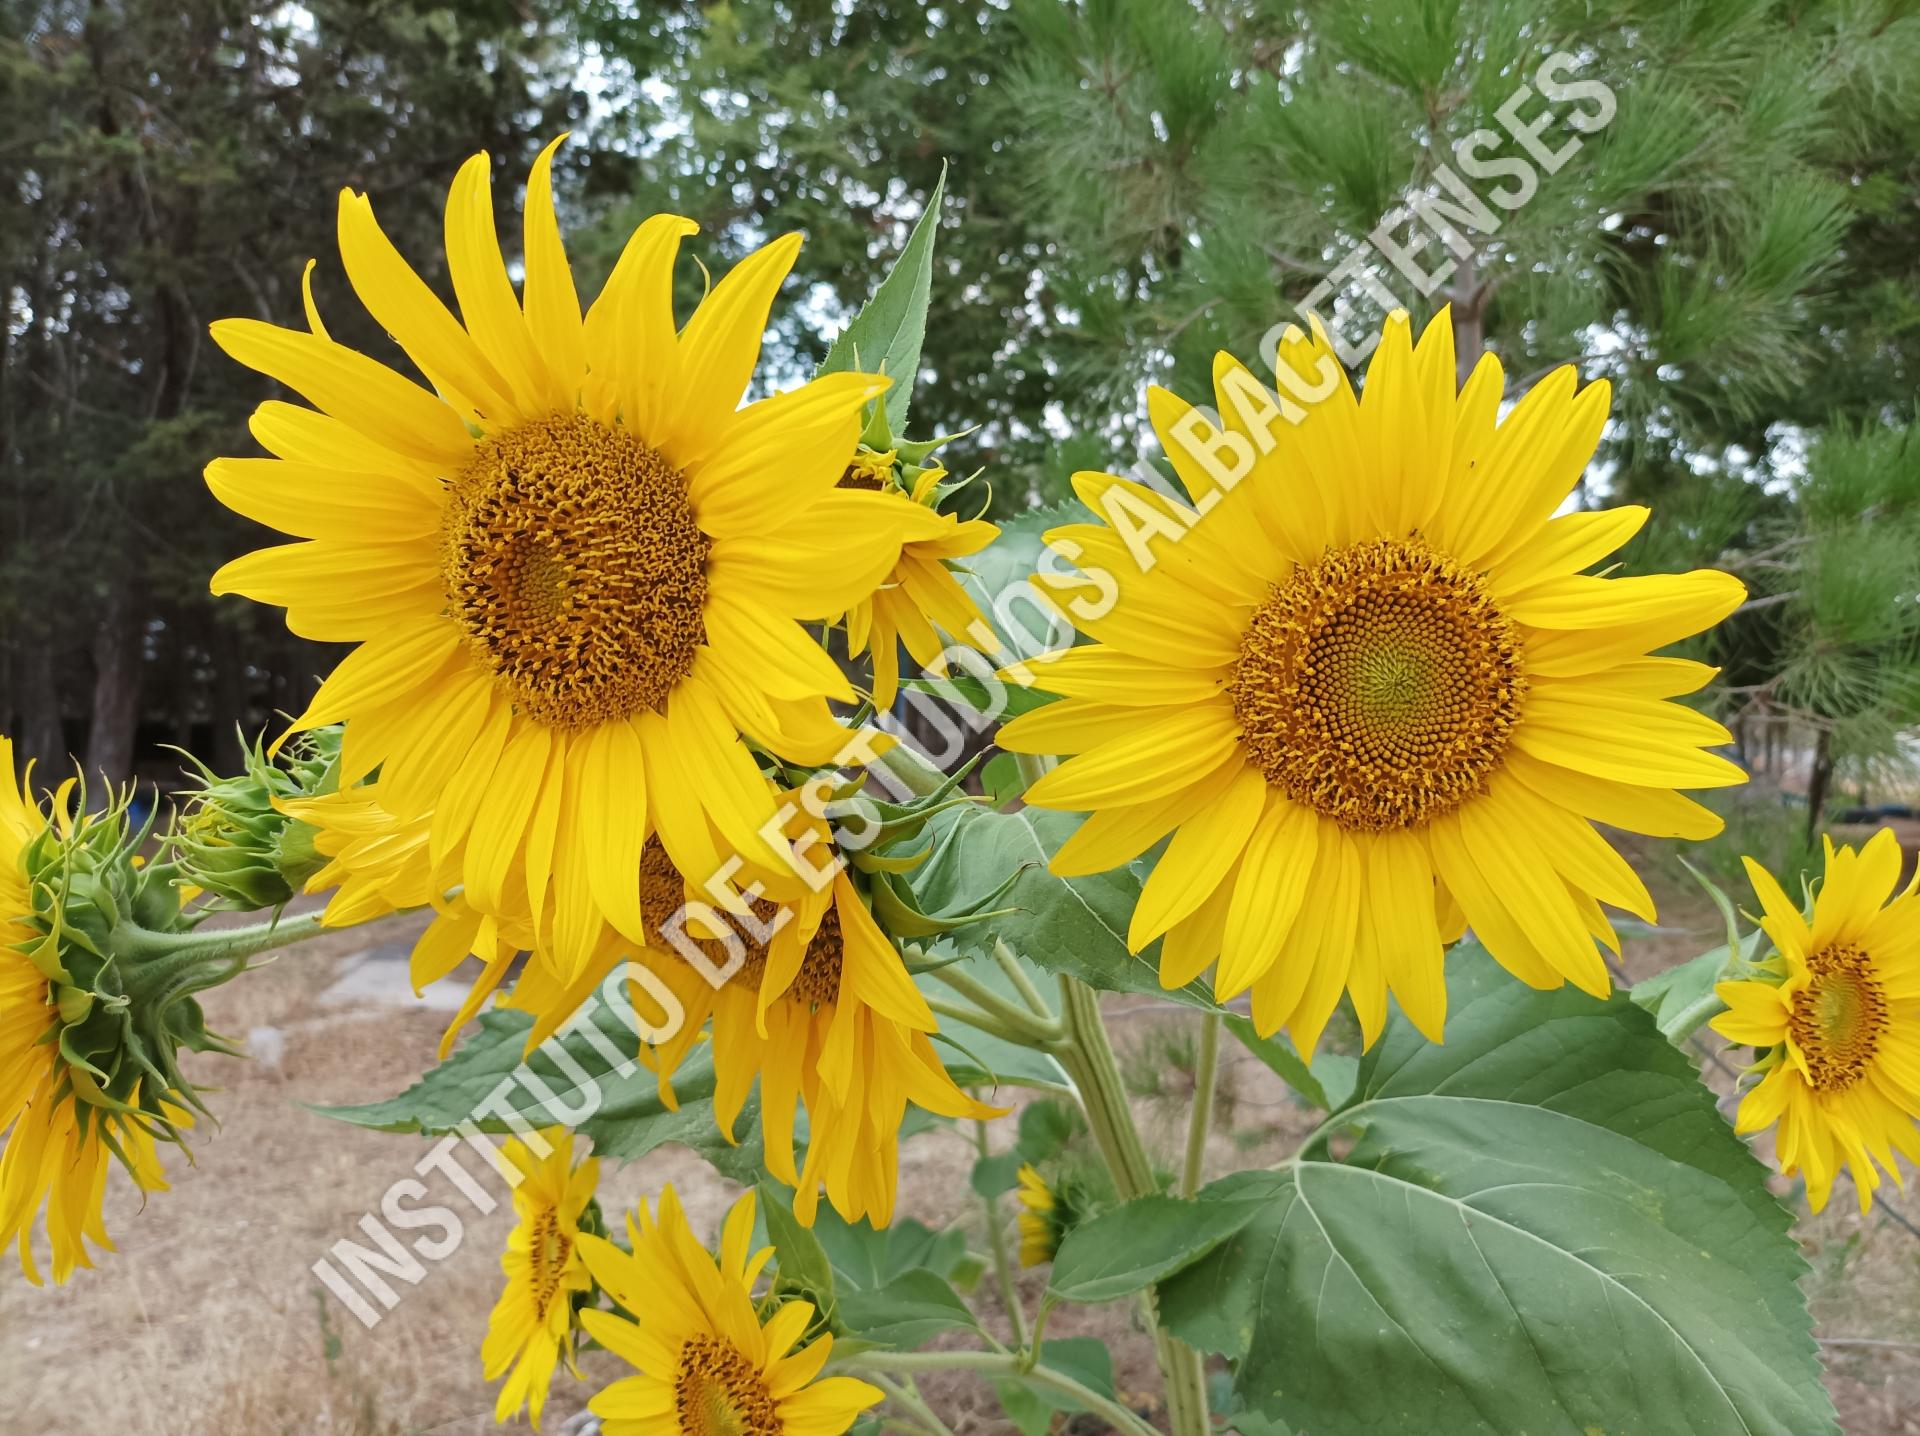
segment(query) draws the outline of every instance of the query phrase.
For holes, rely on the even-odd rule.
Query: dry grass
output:
[[[148,1436],[303,1433],[379,1436],[492,1431],[492,1393],[479,1376],[478,1343],[497,1290],[497,1257],[511,1218],[505,1206],[484,1218],[433,1177],[466,1224],[464,1242],[370,1332],[320,1289],[309,1268],[428,1149],[422,1140],[356,1130],[300,1107],[390,1096],[431,1063],[444,1014],[419,1008],[330,1004],[324,997],[350,953],[407,935],[394,927],[320,938],[245,982],[212,994],[210,1018],[221,1031],[276,1027],[286,1040],[279,1067],[208,1059],[200,1072],[226,1088],[212,1101],[224,1124],[198,1142],[195,1167],[174,1163],[174,1189],[139,1208],[123,1182],[112,1184],[108,1217],[123,1250],[63,1288],[38,1291],[0,1271],[0,1433],[39,1436],[130,1429]],[[1808,1288],[1823,1336],[1920,1344],[1920,1242],[1881,1211],[1865,1220],[1839,1202],[1801,1227],[1815,1273]],[[1223,1117],[1209,1148],[1214,1172],[1273,1159],[1294,1147],[1311,1122],[1270,1073],[1230,1042],[1223,1052]],[[1829,1348],[1830,1380],[1849,1436],[1920,1436],[1920,1349],[1849,1345]],[[1181,1018],[1136,998],[1109,1004],[1122,1061],[1162,1069],[1158,1093],[1139,1099],[1141,1125],[1164,1163],[1178,1150],[1191,1079],[1179,1070]],[[900,1210],[933,1224],[965,1220],[980,1250],[979,1206],[966,1181],[974,1156],[968,1134],[941,1130],[914,1138],[903,1157]],[[602,1200],[614,1211],[672,1181],[709,1232],[735,1191],[689,1154],[673,1149],[605,1176]],[[1117,1386],[1137,1409],[1154,1412],[1152,1351],[1128,1308],[1060,1311],[1049,1334],[1098,1336],[1114,1351]],[[1716,920],[1704,902],[1676,887],[1661,895],[1673,929],[1635,943],[1635,968],[1652,970],[1713,943]],[[930,1400],[961,1436],[1012,1431],[985,1383],[953,1373],[922,1384]],[[588,1382],[558,1381],[545,1428],[555,1431],[618,1366],[603,1354],[587,1360]],[[989,1279],[978,1294],[989,1323],[1006,1334]],[[1044,1283],[1040,1272],[1019,1278],[1029,1310]],[[467,1161],[495,1193],[501,1184]]]

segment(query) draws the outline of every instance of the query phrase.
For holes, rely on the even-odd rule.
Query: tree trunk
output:
[[[1830,733],[1823,728],[1818,735],[1809,779],[1807,803],[1807,843],[1810,848],[1819,837],[1823,812],[1833,773],[1833,767],[1830,751]]]
[[[53,659],[53,642],[46,634],[31,634],[17,651],[16,668],[19,684],[16,698],[19,752],[17,756],[23,766],[27,760],[38,762],[44,780],[57,781],[62,774],[70,771],[71,760],[64,737],[60,696]]]
[[[115,581],[103,605],[93,645],[94,681],[86,762],[87,776],[103,775],[107,782],[120,783],[133,777],[134,746],[142,680],[141,623],[123,583]]]

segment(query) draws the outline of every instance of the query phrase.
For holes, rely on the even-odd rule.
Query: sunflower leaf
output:
[[[970,955],[989,955],[996,937],[1022,957],[1048,972],[1070,975],[1102,990],[1159,995],[1196,1008],[1215,1009],[1211,993],[1200,980],[1169,992],[1159,984],[1157,942],[1136,954],[1128,950],[1126,931],[1142,880],[1131,868],[1063,880],[1044,866],[1082,820],[1078,815],[1029,809],[1004,814],[976,806],[943,813],[932,820],[937,842],[932,856],[908,878],[922,909],[931,913],[955,911],[1017,875],[996,906],[1012,911],[949,932],[943,940]]]
[[[1208,1254],[1248,1223],[1264,1207],[1260,1199],[1236,1202],[1218,1191],[1205,1203],[1153,1193],[1115,1206],[1068,1232],[1054,1258],[1049,1288],[1056,1297],[1073,1302],[1102,1303],[1136,1292],[1183,1269]]]
[[[834,340],[816,375],[850,370],[886,374],[893,382],[884,398],[884,411],[891,434],[904,432],[924,341],[931,290],[933,253],[945,180],[945,166],[898,259],[857,316]]]
[[[768,1177],[758,1182],[759,1210],[768,1240],[774,1248],[777,1271],[782,1285],[807,1296],[819,1312],[835,1313],[835,1293],[832,1266],[817,1237],[792,1214],[790,1191]]]
[[[655,1074],[627,1055],[638,1047],[634,1032],[607,1003],[595,1003],[588,1018],[576,1020],[523,1061],[522,1054],[531,1019],[528,1014],[496,1008],[481,1015],[479,1028],[451,1055],[394,1098],[362,1105],[312,1108],[320,1114],[358,1126],[399,1133],[446,1134],[471,1122],[484,1132],[509,1133],[518,1125],[565,1125],[591,1138],[597,1155],[631,1161],[671,1142],[689,1147],[726,1176],[749,1183],[763,1167],[757,1101],[751,1097],[733,1128],[738,1144],[729,1143],[717,1128],[712,1099],[715,1084],[710,1044],[699,1044],[676,1072],[673,1083],[679,1110],[670,1110],[661,1099]],[[499,1114],[511,1110],[513,1123]]]
[[[1303,1430],[1498,1436],[1517,1431],[1630,1431],[1651,1436],[1816,1436],[1837,1431],[1798,1281],[1807,1269],[1762,1166],[1728,1128],[1690,1063],[1623,992],[1601,1002],[1571,988],[1539,993],[1513,980],[1472,944],[1461,944],[1448,959],[1450,1014],[1445,1045],[1430,1044],[1398,1016],[1361,1064],[1357,1089],[1284,1169],[1237,1175],[1202,1191],[1199,1202],[1264,1200],[1261,1211],[1217,1249],[1159,1284],[1160,1314],[1177,1336],[1235,1361],[1238,1398],[1250,1409]]]
[[[878,1289],[849,1291],[839,1302],[838,1317],[846,1332],[881,1345],[909,1349],[919,1346],[941,1332],[959,1329],[978,1330],[978,1321],[949,1283],[942,1277],[927,1268],[912,1268]]]

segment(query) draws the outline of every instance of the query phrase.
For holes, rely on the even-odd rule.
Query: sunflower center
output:
[[[1889,1019],[1887,997],[1874,975],[1870,956],[1858,948],[1842,944],[1809,957],[1812,982],[1793,998],[1789,1021],[1789,1032],[1806,1061],[1814,1086],[1823,1091],[1844,1091],[1858,1083],[1873,1059]]]
[[[679,1428],[683,1436],[778,1436],[783,1429],[778,1412],[756,1365],[731,1343],[715,1336],[702,1335],[688,1338],[681,1347],[675,1383],[675,1397]]]
[[[523,711],[560,728],[586,726],[657,707],[690,670],[705,633],[702,616],[710,542],[697,526],[683,475],[632,435],[578,414],[554,414],[486,438],[451,484],[443,520],[443,569],[450,608],[479,657],[499,676]]]
[[[1502,760],[1526,688],[1517,629],[1487,595],[1482,580],[1416,539],[1356,543],[1296,569],[1255,611],[1241,642],[1240,657],[1229,691],[1247,755],[1275,788],[1351,830],[1378,831],[1415,827],[1454,809],[1482,790]]]
[[[824,914],[796,974],[783,996],[811,1009],[836,1003],[839,993],[844,951],[839,911],[830,907]],[[685,901],[686,883],[656,837],[649,837],[643,851],[641,865],[642,920],[650,932],[663,931],[666,921]],[[738,922],[733,931],[745,950],[743,962],[733,979],[758,984],[764,973],[768,954],[766,945]],[[715,967],[723,970],[729,960],[727,945],[719,939],[697,936],[691,931],[683,931],[682,938],[692,941]],[[776,921],[781,904],[763,897],[752,904],[757,926],[763,929]]]
[[[533,1220],[528,1243],[530,1274],[536,1310],[544,1312],[559,1288],[572,1252],[572,1241],[561,1229],[557,1212],[550,1208],[540,1210]]]

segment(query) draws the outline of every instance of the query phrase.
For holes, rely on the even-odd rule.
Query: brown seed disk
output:
[[[1526,690],[1517,626],[1490,599],[1481,578],[1412,538],[1373,540],[1331,552],[1277,584],[1250,619],[1229,691],[1247,754],[1274,787],[1351,830],[1374,832],[1416,827],[1450,811],[1481,791],[1502,760]]]

